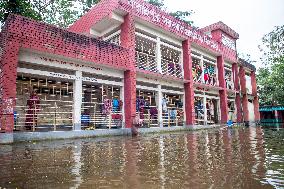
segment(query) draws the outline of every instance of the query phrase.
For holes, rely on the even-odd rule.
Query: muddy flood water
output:
[[[82,188],[129,188],[133,189],[170,188],[243,188],[255,189],[266,188],[284,188],[284,130],[276,130],[250,127],[252,128],[221,129],[180,133],[175,133],[134,137],[122,137],[91,139],[86,139],[51,141],[22,143],[11,145],[0,146],[0,188]]]

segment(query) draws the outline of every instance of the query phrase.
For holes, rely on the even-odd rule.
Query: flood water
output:
[[[63,141],[33,142],[10,145],[0,146],[0,188],[102,188],[129,188],[133,189],[170,188],[258,188],[284,188],[284,130],[263,129],[260,127],[252,128],[221,129],[180,133],[174,133],[159,135],[152,135],[136,137],[122,137],[90,139],[67,140]]]

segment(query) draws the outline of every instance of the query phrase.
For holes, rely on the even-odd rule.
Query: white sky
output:
[[[223,22],[236,31],[240,36],[237,42],[237,49],[239,53],[250,54],[252,59],[256,61],[255,67],[260,67],[261,65],[259,59],[261,55],[257,46],[261,44],[261,38],[266,34],[273,30],[274,26],[284,25],[284,0],[234,0],[236,1],[228,0],[165,0],[166,7],[170,10],[192,10],[195,12],[191,17],[194,22],[195,26],[202,28],[203,27],[219,21]]]

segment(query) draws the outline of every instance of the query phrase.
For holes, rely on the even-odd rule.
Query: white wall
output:
[[[247,92],[248,94],[252,94],[252,89],[251,80],[251,76],[246,75],[245,77],[246,79],[246,84]]]
[[[254,108],[254,104],[253,103],[248,101],[248,107],[249,117],[249,121],[255,121]]]

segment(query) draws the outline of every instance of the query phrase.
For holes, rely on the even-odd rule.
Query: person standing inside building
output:
[[[35,90],[33,88],[30,93],[29,99],[27,100],[26,113],[26,117],[25,126],[26,130],[31,130],[33,126],[36,126],[37,124],[37,113],[39,110],[39,106],[40,100]]]

